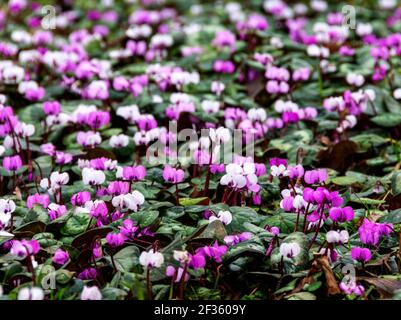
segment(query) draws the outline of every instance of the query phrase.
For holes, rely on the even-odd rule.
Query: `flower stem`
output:
[[[150,269],[148,266],[146,273],[146,278],[147,294],[147,299],[150,300],[152,299],[152,292],[150,278]]]

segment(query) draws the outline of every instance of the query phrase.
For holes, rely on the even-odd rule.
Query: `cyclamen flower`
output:
[[[48,211],[50,219],[53,220],[58,218],[64,215],[67,211],[67,210],[66,206],[62,205],[59,205],[55,203],[51,203],[48,207]]]
[[[147,268],[159,268],[164,262],[164,255],[159,252],[155,252],[152,248],[149,252],[143,251],[139,257],[139,261],[141,265]]]
[[[348,283],[346,281],[342,281],[339,286],[340,289],[345,293],[349,295],[354,294],[357,296],[361,296],[364,294],[365,290],[365,288],[361,285],[357,285],[356,282],[352,281]]]
[[[282,243],[280,246],[279,251],[281,256],[285,258],[293,258],[297,256],[301,251],[301,250],[300,246],[296,243],[295,242],[293,243]]]
[[[38,241],[33,239],[34,240],[24,240],[18,241],[20,240],[14,240],[12,241],[12,245],[10,251],[11,254],[22,258],[25,258],[30,255],[34,255],[38,253],[40,249],[40,245],[39,245]]]
[[[16,156],[5,157],[2,162],[3,168],[9,171],[15,171],[19,170],[22,166],[22,161],[19,155],[14,155]]]
[[[196,255],[201,254],[208,257],[218,263],[222,263],[222,256],[225,255],[228,250],[228,247],[224,245],[219,245],[217,241],[215,241],[215,243],[211,246],[207,246],[199,248],[196,251]]]
[[[385,224],[372,222],[365,218],[363,224],[359,227],[358,231],[360,238],[361,242],[368,245],[372,245],[377,246],[379,242],[381,236],[388,235],[393,231],[393,225],[389,223],[383,223]]]
[[[84,168],[82,171],[82,175],[83,183],[86,185],[98,185],[102,184],[105,180],[106,178],[104,172],[100,170],[96,170],[91,168]]]
[[[75,194],[71,197],[71,201],[72,205],[81,206],[91,199],[91,195],[89,191],[82,191]]]
[[[349,236],[348,232],[345,230],[343,230],[340,232],[332,230],[330,231],[328,231],[326,235],[326,239],[328,243],[338,243],[343,244],[348,242]]]
[[[52,260],[55,264],[62,265],[64,265],[69,259],[69,254],[68,252],[61,249],[57,249],[55,252],[53,257]]]
[[[180,267],[177,268],[177,269],[170,265],[166,268],[166,275],[169,277],[175,278],[174,279],[173,281],[176,283],[183,281],[188,281],[190,277],[188,272],[185,272],[185,277],[184,274],[184,268]],[[184,276],[184,279],[181,278]]]
[[[98,287],[97,286],[87,287],[89,286],[84,286],[84,287],[81,294],[81,300],[102,300],[102,295]]]
[[[222,49],[227,46],[230,50],[230,51],[234,51],[235,49],[235,45],[236,39],[235,34],[229,31],[225,30],[217,32],[215,37],[212,42],[212,45]]]
[[[29,287],[24,287],[19,290],[17,298],[19,300],[43,300],[44,298],[44,292],[41,288],[37,287],[27,288]]]
[[[38,204],[42,206],[43,208],[47,208],[50,202],[49,195],[41,195],[38,193],[34,194],[36,195],[32,195],[28,196],[26,203],[27,204],[27,208],[31,209],[34,205]]]
[[[96,279],[97,275],[97,272],[95,268],[87,268],[82,271],[82,272],[78,274],[78,278],[82,280],[91,280]]]
[[[123,234],[119,233],[108,233],[106,236],[106,240],[110,246],[114,247],[118,247],[124,244],[125,238]]]
[[[113,207],[118,207],[123,210],[128,209],[136,212],[138,210],[139,206],[143,204],[145,200],[143,194],[136,190],[131,193],[119,195],[120,196],[113,197],[112,202]]]
[[[324,169],[318,169],[316,170],[306,171],[304,175],[304,179],[307,184],[309,184],[322,183],[326,181],[328,176],[327,175],[327,171]]]
[[[108,194],[115,196],[128,193],[130,191],[129,188],[130,187],[128,182],[116,181],[114,181],[110,183],[107,188]]]
[[[93,147],[96,145],[100,144],[102,141],[100,134],[97,132],[90,131],[86,132],[82,132],[82,131],[77,133],[77,143],[85,147]]]
[[[217,95],[218,96],[220,96],[223,91],[225,90],[225,86],[224,83],[217,81],[213,81],[211,85],[211,91]]]
[[[285,174],[287,165],[286,160],[277,158],[274,158],[270,160],[271,175],[277,177]]]
[[[235,69],[235,65],[230,61],[216,60],[213,65],[213,68],[215,72],[220,73],[230,74],[234,73]]]
[[[111,147],[116,148],[121,148],[126,147],[129,143],[129,138],[127,135],[121,134],[119,135],[114,135],[110,138],[109,143]]]
[[[170,166],[166,166],[163,171],[163,177],[165,181],[171,183],[176,184],[181,183],[184,179],[185,172],[181,169],[176,169]]]
[[[59,102],[57,101],[46,101],[48,102],[44,102],[42,107],[45,114],[48,115],[57,115],[59,114],[61,110],[61,106]]]
[[[370,261],[372,257],[371,251],[369,249],[365,248],[357,247],[355,247],[351,249],[351,256],[353,259],[364,263]]]
[[[249,240],[252,236],[252,233],[248,232],[244,232],[238,235],[229,235],[224,237],[224,241],[226,245],[231,246],[235,245],[243,241]]]
[[[98,219],[106,217],[108,214],[108,209],[106,203],[102,200],[95,200],[93,203],[92,207],[90,209],[90,215]]]
[[[55,156],[55,162],[59,165],[64,165],[69,163],[72,162],[73,158],[73,157],[71,154],[62,152],[60,151],[56,151]]]
[[[132,181],[140,181],[144,179],[146,175],[146,170],[144,166],[140,165],[136,166],[129,166],[123,167],[122,172],[122,176],[125,180]]]
[[[120,232],[124,237],[129,238],[135,238],[138,230],[139,232],[139,227],[135,225],[134,221],[130,220],[131,219],[127,219],[123,221],[123,226],[120,226]]]
[[[215,220],[219,220],[225,225],[227,225],[231,223],[232,219],[232,214],[228,211],[219,211],[216,217],[215,215],[210,216],[209,220],[209,224],[210,223]]]
[[[354,212],[352,208],[348,206],[343,208],[334,207],[330,209],[329,214],[330,219],[335,222],[342,222],[351,221],[354,217]]]
[[[304,169],[302,165],[298,164],[299,165],[292,166],[288,166],[287,170],[284,172],[284,176],[287,176],[292,179],[296,178],[297,179],[301,178],[304,174]]]

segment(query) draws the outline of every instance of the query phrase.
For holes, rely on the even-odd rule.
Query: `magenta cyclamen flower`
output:
[[[93,111],[95,112],[90,112],[88,116],[87,115],[86,124],[92,129],[98,129],[105,125],[107,125],[110,121],[110,116],[109,112],[105,111]]]
[[[143,180],[146,175],[146,170],[144,166],[140,165],[136,166],[128,166],[123,168],[123,170],[122,174],[124,179],[127,180],[134,181],[138,181]]]
[[[204,268],[206,264],[206,260],[204,255],[202,253],[198,253],[194,255],[190,255],[190,258],[189,267],[196,269]]]
[[[90,212],[90,215],[96,218],[100,218],[105,217],[108,215],[108,209],[106,203],[103,201],[98,201],[98,202],[94,204]]]
[[[218,263],[222,263],[222,256],[228,251],[228,247],[224,245],[219,245],[217,241],[215,241],[215,242],[212,246],[208,246],[202,247],[196,250],[196,254],[203,254],[203,255],[208,257]]]
[[[20,156],[18,155],[14,155],[16,156],[12,156],[6,157],[4,158],[2,164],[3,164],[3,168],[9,171],[16,171],[22,167],[22,161]]]
[[[139,227],[135,225],[134,221],[130,220],[131,219],[127,219],[123,221],[123,226],[119,227],[120,228],[120,232],[124,237],[129,238],[135,238],[137,231],[139,231]]]
[[[34,205],[38,204],[42,206],[43,208],[47,208],[49,204],[49,195],[41,195],[38,193],[34,194],[36,195],[32,195],[28,196],[26,203],[27,204],[27,208],[31,209]]]
[[[57,115],[59,114],[61,110],[61,106],[59,102],[57,101],[48,101],[43,103],[43,110],[46,115]]]
[[[372,257],[371,251],[369,249],[365,248],[357,247],[355,247],[351,249],[351,256],[353,259],[364,263],[370,261]]]
[[[61,249],[57,249],[55,252],[53,257],[52,260],[55,264],[62,265],[64,265],[69,259],[69,254],[68,252]]]
[[[125,238],[123,234],[119,233],[108,233],[106,236],[106,240],[110,246],[114,247],[118,247],[124,244]]]
[[[183,280],[182,278],[184,274],[184,268],[180,267],[177,268],[177,269],[170,265],[166,268],[166,275],[169,277],[175,278],[174,279],[173,281],[177,283],[181,281],[181,280],[186,281],[188,281],[190,276],[188,272],[185,272],[185,275]]]
[[[393,229],[393,225],[388,223],[384,223],[384,224],[372,222],[365,218],[363,223],[358,230],[360,237],[361,242],[368,245],[372,245],[377,246],[379,242],[381,236],[387,235],[391,233]]]
[[[315,170],[305,171],[304,178],[305,182],[309,184],[322,183],[326,181],[328,176],[327,175],[327,170],[325,169],[319,169]]]
[[[243,241],[249,240],[252,236],[252,233],[248,232],[244,232],[238,235],[229,235],[223,238],[226,245],[232,246],[237,244]]]
[[[170,183],[177,184],[183,181],[185,173],[184,172],[182,169],[177,169],[170,166],[166,166],[163,171],[163,177],[165,181]]]
[[[22,258],[25,258],[30,255],[34,255],[38,253],[40,249],[40,246],[37,240],[20,240],[22,241],[16,240],[12,240],[12,245],[10,251],[11,254]]]
[[[215,37],[212,43],[215,46],[222,49],[227,46],[232,52],[235,48],[236,36],[231,31],[223,30],[217,32]]]
[[[354,217],[354,212],[352,208],[353,207],[348,206],[343,208],[335,207],[331,208],[329,212],[329,216],[332,221],[337,222],[342,222],[351,221]]]
[[[128,182],[118,181],[114,181],[110,183],[107,189],[108,193],[111,195],[115,196],[129,193],[130,190],[129,189],[130,187]]]
[[[235,66],[232,61],[216,60],[213,65],[213,68],[215,72],[220,73],[230,74],[234,73],[235,69]]]
[[[288,172],[288,177],[292,179],[296,179],[301,178],[304,174],[304,169],[302,165],[300,164],[294,166],[290,166],[287,168]]]
[[[78,274],[78,278],[82,280],[92,280],[96,278],[97,276],[97,272],[95,268],[86,268],[88,269],[84,269],[81,273]]]
[[[91,195],[89,191],[82,191],[75,194],[71,197],[71,201],[72,205],[77,206],[81,206],[91,199]]]

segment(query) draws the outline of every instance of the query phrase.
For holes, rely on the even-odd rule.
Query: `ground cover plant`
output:
[[[0,300],[98,300],[187,299],[304,300],[325,299],[348,300],[400,299],[401,201],[401,5],[395,0],[334,2],[319,0],[308,1],[254,0],[248,2],[220,1],[155,0],[49,1],[8,0],[0,5]]]

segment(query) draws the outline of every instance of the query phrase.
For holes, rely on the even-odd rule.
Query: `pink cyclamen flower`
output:
[[[48,115],[57,115],[59,114],[61,110],[61,106],[59,102],[57,101],[47,101],[45,102],[44,102],[42,107],[45,114]]]
[[[337,222],[342,222],[351,221],[354,217],[354,212],[352,208],[353,207],[348,206],[343,208],[336,207],[332,207],[329,212],[329,216],[332,221]]]
[[[42,206],[43,208],[47,208],[49,204],[50,198],[49,200],[49,195],[41,195],[38,193],[34,194],[36,195],[32,195],[28,196],[26,203],[27,204],[27,208],[31,209],[34,205],[38,204]]]
[[[129,187],[130,187],[128,182],[118,181],[114,181],[109,184],[107,189],[108,193],[109,194],[115,196],[129,193]]]
[[[136,166],[128,166],[123,168],[123,170],[122,175],[125,180],[134,181],[139,181],[143,180],[146,175],[146,170],[144,166],[140,165]]]
[[[357,285],[356,282],[352,281],[348,283],[346,281],[342,281],[339,286],[340,289],[345,293],[349,295],[354,294],[357,296],[361,296],[364,294],[365,290],[365,288],[361,285]]]
[[[69,259],[69,254],[68,252],[63,250],[59,248],[59,249],[56,250],[52,259],[52,261],[56,264],[60,265],[64,265]]]
[[[91,268],[84,269],[81,273],[78,274],[78,278],[82,280],[91,280],[96,279],[97,275],[97,271],[96,269],[91,267]]]
[[[201,254],[208,257],[218,263],[222,263],[222,258],[226,253],[228,251],[228,247],[224,245],[219,245],[217,241],[215,241],[215,242],[212,246],[208,246],[202,247],[196,250],[196,254]]]
[[[185,272],[185,277],[184,275],[184,268],[180,267],[177,268],[177,269],[170,265],[166,268],[166,274],[169,278],[170,277],[175,279],[173,281],[177,283],[181,281],[181,280],[186,281],[188,281],[190,277],[188,272]],[[182,280],[183,275],[184,277]]]
[[[238,235],[229,235],[224,237],[224,241],[226,245],[231,246],[235,245],[243,241],[247,241],[248,240],[252,237],[252,233],[248,232],[244,232]]]
[[[371,251],[367,248],[355,247],[351,249],[351,256],[353,259],[364,263],[370,261],[372,257]]]
[[[182,169],[177,169],[170,166],[166,166],[163,171],[163,177],[165,181],[170,183],[177,184],[183,181],[185,173],[184,172]]]
[[[5,157],[2,162],[3,168],[9,171],[16,171],[22,167],[22,161],[20,156],[18,155],[13,156]]]
[[[381,236],[387,235],[391,233],[393,230],[393,225],[389,223],[378,223],[372,222],[365,218],[363,224],[359,227],[358,231],[360,238],[361,242],[368,245],[372,245],[377,246],[379,242]]]
[[[108,233],[106,236],[106,240],[109,245],[113,247],[118,247],[124,244],[125,238],[123,234],[119,233]]]
[[[12,245],[10,249],[11,254],[22,258],[26,258],[27,256],[34,255],[38,253],[40,249],[40,246],[38,241],[33,239],[34,240],[20,240],[22,241],[16,240],[12,240]]]
[[[71,197],[71,201],[72,205],[77,206],[81,206],[91,199],[91,195],[89,191],[82,191],[75,194]]]
[[[325,169],[319,169],[315,170],[305,171],[304,178],[305,182],[309,184],[322,183],[326,181],[328,176],[327,175],[327,170]]]
[[[215,72],[220,73],[230,74],[234,73],[235,69],[235,67],[234,63],[228,60],[229,61],[220,60],[216,60],[213,65],[213,68]]]

